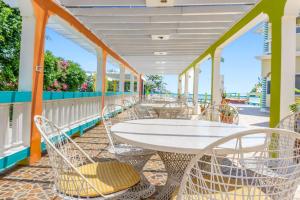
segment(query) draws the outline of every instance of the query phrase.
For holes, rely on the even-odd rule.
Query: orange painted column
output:
[[[101,108],[103,112],[103,110],[105,105],[105,101],[106,85],[106,65],[107,57],[107,53],[104,49],[102,52],[102,60],[103,58],[102,63],[102,99],[101,104],[102,102],[102,106]]]
[[[140,73],[139,77],[139,81],[138,79],[139,83],[139,86],[138,91],[139,89],[138,93],[139,91],[139,99],[142,99],[143,93],[143,83],[142,76]]]
[[[33,119],[35,115],[42,115],[42,98],[43,88],[44,68],[43,70],[44,62],[44,51],[45,35],[46,25],[50,14],[47,9],[44,9],[44,4],[37,0],[32,1],[36,20],[35,31],[34,54],[32,78],[33,78],[32,87],[32,96],[31,121],[31,130],[30,151],[30,155],[29,162],[32,163],[38,161],[41,157],[41,136],[36,127]]]

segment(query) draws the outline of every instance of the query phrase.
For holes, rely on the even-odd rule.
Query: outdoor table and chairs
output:
[[[145,107],[154,111],[155,111],[156,114],[158,118],[189,118],[193,109],[193,107],[189,106],[185,103],[176,101],[172,102],[154,103],[143,103],[138,106]]]
[[[162,119],[144,119],[140,120],[132,120],[119,123],[111,127],[112,134],[119,141],[143,148],[157,151],[164,164],[168,174],[168,179],[164,188],[157,198],[159,199],[169,199],[176,186],[180,183],[185,170],[192,158],[206,147],[211,144],[223,138],[239,132],[254,129],[254,127],[241,126],[216,122],[195,120]],[[263,146],[265,138],[263,137],[245,138],[243,149],[246,150],[256,149]]]

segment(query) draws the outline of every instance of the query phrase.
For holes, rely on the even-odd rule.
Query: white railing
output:
[[[28,157],[29,153],[31,129],[31,92],[0,92],[0,125],[1,129],[0,134],[0,171]],[[91,127],[100,120],[101,108],[101,100],[102,98],[100,93],[57,93],[45,92],[43,96],[43,106],[42,115],[52,121],[65,131],[71,131],[72,134],[78,131],[82,132],[87,128]],[[128,93],[124,94],[118,93],[111,93],[105,96],[105,104],[113,103],[118,104],[123,104],[123,98],[133,102],[133,96],[138,97],[137,93]],[[6,163],[8,159],[10,163]]]
[[[61,128],[71,129],[78,126],[100,117],[101,103],[101,97],[90,97],[88,98],[69,99],[55,100],[48,100],[43,103],[43,115],[51,121],[52,121],[56,124]]]
[[[31,120],[30,122],[31,114],[31,102],[24,102],[22,103],[0,103],[0,125],[1,129],[0,134],[0,157],[4,157],[13,153],[21,150],[30,146],[30,132]]]

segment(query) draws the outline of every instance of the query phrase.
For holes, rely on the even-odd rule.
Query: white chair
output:
[[[195,199],[218,200],[292,200],[300,180],[300,155],[295,153],[299,150],[300,146],[296,146],[292,145],[296,139],[300,139],[299,134],[290,131],[279,129],[264,129],[258,129],[241,132],[225,138],[221,139],[210,145],[193,158],[186,170],[179,191],[173,193],[173,199]]]
[[[218,122],[233,124],[238,124],[239,122],[239,115],[238,110],[234,107],[230,105],[226,104],[222,105],[212,105],[208,107],[208,108],[204,110],[198,115],[198,119],[201,120],[215,121]]]
[[[110,198],[119,199],[140,199],[139,193],[132,192],[130,189],[140,182],[140,175],[131,165],[115,161],[98,163],[92,160],[87,153],[82,150],[69,136],[63,132],[53,123],[41,116],[35,116],[34,118],[35,124],[46,144],[46,146],[53,172],[53,178],[55,189],[58,195],[64,199],[106,199]]]
[[[300,112],[296,112],[296,113],[291,114],[282,119],[277,126],[277,128],[278,128],[294,131],[298,133],[300,133]]]
[[[167,103],[160,109],[159,116],[160,119],[190,119],[190,113],[191,113],[189,108],[187,104],[183,102],[179,102],[177,101],[175,102],[171,102]]]
[[[122,104],[125,109],[129,109],[133,107],[134,106],[134,102],[132,102],[126,99],[123,99],[122,102]]]
[[[116,159],[122,162],[128,163],[132,164],[137,171],[141,174],[142,180],[140,185],[134,188],[138,191],[143,191],[143,198],[146,198],[152,195],[155,191],[155,187],[149,183],[143,175],[143,168],[148,161],[156,152],[154,151],[132,146],[127,144],[121,143],[115,140],[111,132],[111,128],[115,123],[131,120],[137,119],[135,113],[130,109],[125,110],[123,106],[114,104],[110,104],[105,106],[102,112],[102,118],[107,134],[109,140],[109,144],[108,151],[115,155]]]

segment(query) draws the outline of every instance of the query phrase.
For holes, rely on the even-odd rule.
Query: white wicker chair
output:
[[[224,138],[210,145],[200,153],[193,158],[186,170],[178,193],[173,192],[173,199],[190,199],[223,200],[292,200],[300,180],[300,155],[295,153],[299,150],[300,146],[294,146],[294,141],[300,138],[299,134],[290,131],[278,129],[268,129],[266,128],[246,131]]]
[[[158,118],[158,114],[157,113],[153,108],[146,106],[145,106],[141,104],[136,104],[133,109],[134,109],[134,111],[138,119],[151,119]]]
[[[159,114],[159,118],[162,119],[190,119],[191,116],[190,115],[191,113],[189,108],[187,104],[186,103],[175,101],[177,102],[172,102],[166,103],[160,111]]]
[[[146,198],[152,195],[155,191],[155,187],[149,183],[143,175],[143,168],[148,161],[156,152],[154,151],[132,146],[124,143],[120,143],[114,139],[111,130],[112,125],[116,123],[131,120],[137,119],[136,114],[130,109],[125,110],[123,106],[114,104],[110,104],[105,106],[102,112],[102,118],[107,134],[109,140],[109,144],[108,151],[115,155],[116,159],[122,162],[128,163],[132,164],[137,171],[141,174],[142,179],[141,184],[135,187],[136,191],[141,191],[145,193],[141,197]]]
[[[123,99],[122,102],[122,104],[125,109],[129,109],[133,107],[135,103],[130,101],[126,99]]]
[[[298,133],[300,133],[300,112],[297,112],[287,116],[281,120],[277,126],[277,128],[278,128],[294,131]]]
[[[230,105],[226,104],[222,105],[212,105],[208,107],[208,108],[204,110],[198,115],[198,119],[201,120],[215,121],[220,122],[232,124],[238,124],[239,122],[239,115],[238,110],[234,107]]]
[[[140,199],[137,193],[128,190],[140,182],[140,175],[131,165],[114,161],[97,163],[89,157],[89,155],[78,146],[68,135],[63,132],[53,123],[41,116],[35,116],[34,118],[35,124],[46,144],[46,146],[53,172],[54,189],[58,195],[64,199]],[[130,181],[128,186],[124,185],[124,180]],[[117,171],[120,173],[115,173]]]

